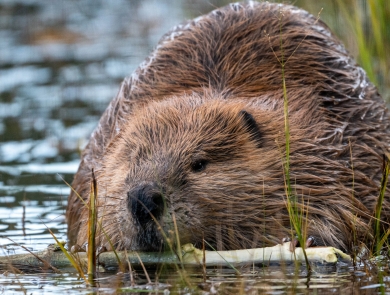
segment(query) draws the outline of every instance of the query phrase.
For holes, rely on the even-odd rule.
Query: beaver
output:
[[[82,155],[81,163],[74,179],[67,209],[69,243],[81,245],[87,241],[87,210],[75,191],[85,200],[89,198],[91,170],[95,170],[98,188],[99,229],[97,244],[109,248],[149,251],[160,251],[166,246],[168,238],[177,235],[181,242],[201,246],[203,239],[209,247],[220,250],[230,250],[274,245],[293,232],[287,206],[287,198],[294,196],[305,236],[314,245],[333,246],[351,253],[360,244],[372,245],[374,214],[379,194],[384,154],[388,154],[390,138],[389,129],[390,118],[384,102],[362,68],[358,66],[340,42],[321,20],[296,7],[265,2],[228,5],[175,27],[161,39],[156,48],[131,76],[125,79],[117,95],[108,106]],[[289,143],[289,176],[291,191],[287,195],[285,120],[285,97],[288,103]],[[385,194],[381,216],[383,229],[387,226],[390,218],[389,192]]]

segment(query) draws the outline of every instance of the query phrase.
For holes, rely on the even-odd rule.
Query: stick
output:
[[[197,266],[202,267],[203,262],[207,267],[219,265],[228,266],[228,264],[239,266],[258,264],[267,265],[271,263],[274,264],[291,263],[295,261],[294,256],[294,252],[290,252],[290,243],[285,243],[271,247],[229,251],[204,251],[196,248],[191,244],[184,245],[181,250],[182,255],[181,259],[184,266]],[[140,260],[145,267],[154,267],[160,264],[180,264],[180,260],[175,253],[136,253],[132,251],[127,252],[128,259],[133,267],[141,267]],[[352,257],[335,248],[331,247],[315,247],[305,249],[309,262],[335,265],[340,261],[350,263]],[[9,256],[0,257],[0,270],[6,269],[10,265],[20,269],[22,266],[24,271],[29,270],[33,271],[42,266],[42,262],[30,254],[18,254]],[[53,266],[60,269],[71,268],[71,264],[62,252],[55,252],[48,250],[35,253],[35,254],[49,263]],[[98,263],[108,271],[114,271],[119,268],[117,258],[113,251],[100,253]],[[298,261],[306,262],[301,247],[295,248],[295,256]],[[126,253],[123,251],[117,253],[123,265],[127,265]],[[81,261],[87,261],[86,254],[83,252],[78,253]],[[203,254],[205,254],[205,263]]]

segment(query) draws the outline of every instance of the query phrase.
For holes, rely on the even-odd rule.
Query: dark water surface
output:
[[[64,181],[71,182],[79,162],[79,152],[85,145],[101,114],[117,91],[123,78],[129,75],[157,44],[158,39],[174,25],[223,5],[229,1],[129,0],[96,1],[92,0],[45,0],[1,0],[0,6],[0,255],[25,252],[17,244],[21,244],[33,250],[41,250],[54,241],[46,228],[51,229],[59,239],[66,240],[66,228],[64,216],[69,190]],[[247,271],[243,277],[238,277],[233,274],[209,271],[206,285],[199,271],[187,276],[192,283],[190,288],[180,286],[178,274],[172,273],[161,278],[157,286],[147,285],[141,271],[136,279],[137,289],[152,290],[150,294],[265,294],[373,294],[379,291],[378,276],[374,273],[341,269],[338,273],[322,274],[315,273],[308,279],[302,274],[298,277],[286,270],[270,268],[266,270]],[[45,275],[41,274],[17,275],[6,273],[0,275],[0,294],[84,294],[92,292],[73,274]],[[103,274],[96,294],[137,293],[126,275]],[[389,277],[385,277],[385,288],[389,291]]]

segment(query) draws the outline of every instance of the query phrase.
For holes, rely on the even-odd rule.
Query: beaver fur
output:
[[[305,11],[292,6],[278,4],[250,2],[246,4],[231,4],[178,26],[162,37],[157,47],[130,78],[125,79],[118,94],[105,111],[82,156],[81,163],[72,185],[85,201],[89,198],[91,170],[95,169],[97,175],[99,216],[104,231],[99,231],[98,244],[109,248],[108,237],[117,249],[161,250],[166,237],[178,232],[182,243],[190,242],[200,247],[203,239],[219,250],[269,246],[280,242],[283,237],[291,235],[290,219],[286,207],[286,187],[283,165],[286,151],[282,77],[282,62],[284,66],[289,112],[290,136],[290,175],[292,190],[298,201],[306,236],[314,237],[317,245],[329,245],[350,252],[362,243],[371,246],[373,239],[373,216],[379,193],[383,157],[389,150],[389,115],[384,103],[374,86],[326,25]],[[67,212],[68,232],[71,245],[86,243],[87,210],[73,191],[69,198]],[[387,227],[390,216],[389,193],[386,193],[382,214],[382,227]]]

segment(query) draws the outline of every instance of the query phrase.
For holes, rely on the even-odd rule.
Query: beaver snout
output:
[[[153,223],[153,218],[157,220],[163,215],[164,209],[164,201],[162,191],[160,187],[155,183],[145,183],[140,185],[139,185],[128,192],[128,208],[133,216],[134,220],[142,226],[152,221]]]

